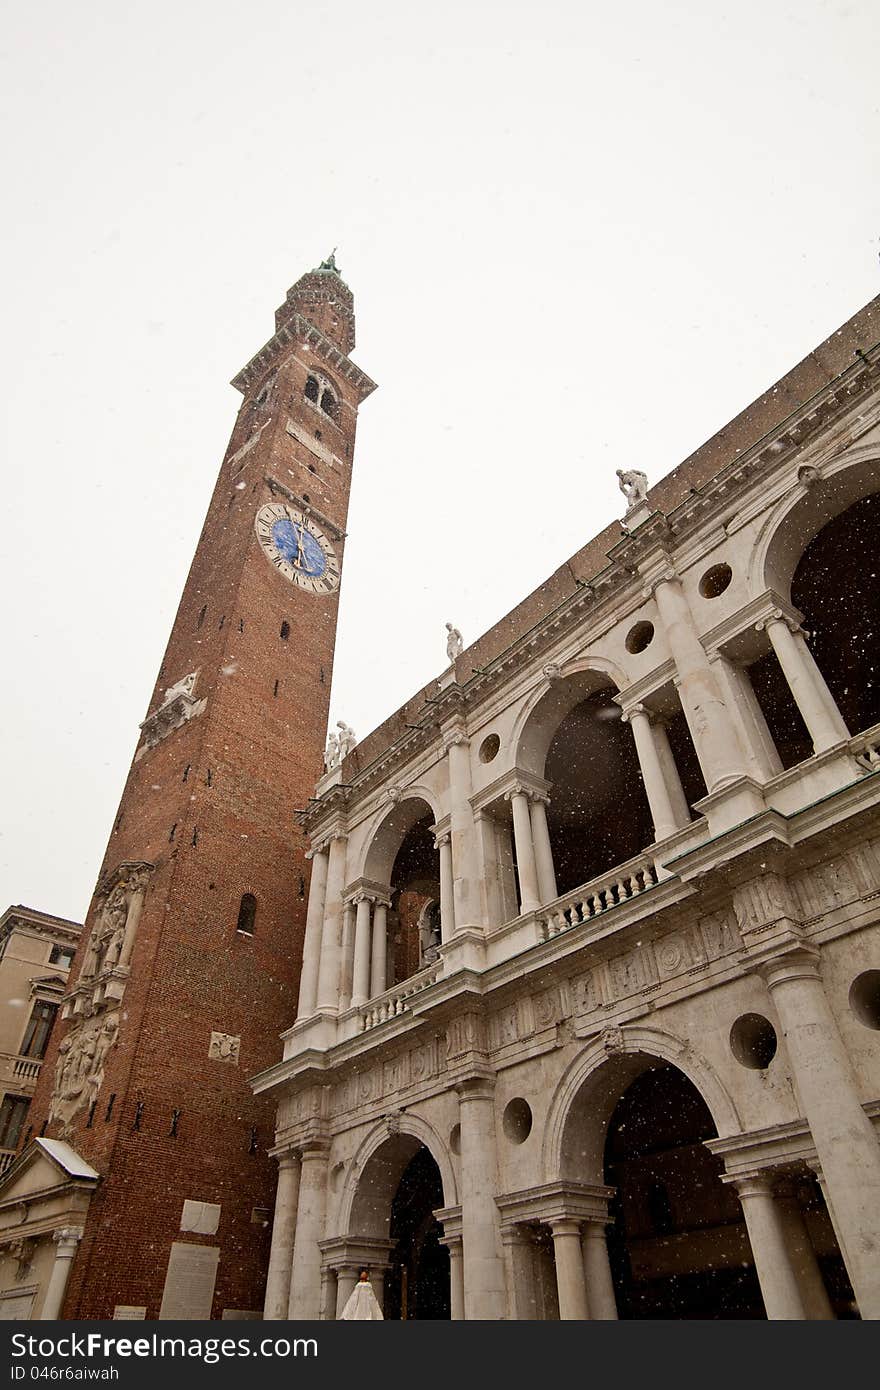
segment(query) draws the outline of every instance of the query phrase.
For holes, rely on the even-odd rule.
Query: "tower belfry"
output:
[[[108,1319],[122,1306],[148,1317],[215,1317],[261,1309],[275,1177],[272,1161],[273,1105],[252,1095],[247,1079],[280,1057],[279,1035],[294,1017],[310,869],[292,811],[306,802],[320,773],[327,722],[357,412],[375,384],[350,360],[355,341],[353,297],[331,258],[293,284],[275,317],[275,333],[232,381],[243,396],[136,749],[71,976],[71,986],[34,1103],[34,1134],[68,1145],[98,1179],[82,1207],[57,1313],[69,1319]]]

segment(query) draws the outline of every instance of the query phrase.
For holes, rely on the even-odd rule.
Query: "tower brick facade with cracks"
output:
[[[277,1166],[267,1154],[273,1142],[274,1100],[253,1096],[247,1079],[280,1058],[279,1035],[295,1017],[310,869],[293,811],[305,805],[320,774],[329,705],[339,594],[315,594],[293,585],[267,561],[255,532],[255,513],[270,500],[311,509],[342,563],[358,407],[374,385],[353,363],[353,296],[333,268],[303,275],[276,314],[276,334],[232,382],[244,396],[207,514],[149,708],[153,715],[169,687],[197,671],[192,696],[205,707],[154,743],[139,742],[99,876],[99,887],[120,863],[151,864],[116,1036],[95,1103],[72,1116],[63,1136],[100,1174],[61,1314],[72,1319],[108,1319],[120,1303],[146,1307],[146,1318],[157,1318],[173,1241],[220,1247],[212,1315],[262,1307]],[[71,1024],[56,1027],[32,1109],[32,1133],[61,1138],[59,1120],[47,1121],[59,1050]],[[185,1200],[220,1205],[217,1234],[180,1233]],[[70,979],[74,990],[100,906],[96,889]],[[237,1061],[209,1057],[212,1032],[240,1039]],[[305,393],[310,374],[337,391],[332,414]],[[237,931],[240,901],[249,892],[257,901],[254,934]]]

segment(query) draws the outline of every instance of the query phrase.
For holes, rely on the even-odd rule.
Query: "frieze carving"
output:
[[[335,1089],[333,1097],[333,1112],[340,1114],[370,1106],[389,1098],[395,1098],[408,1089],[430,1080],[439,1073],[437,1039],[431,1039],[418,1046],[376,1063],[362,1071],[352,1073]]]
[[[812,867],[791,884],[801,915],[806,918],[815,917],[853,900],[859,895],[852,864],[848,858],[840,858]],[[873,887],[879,886],[875,877]]]
[[[60,1121],[63,1135],[70,1133],[74,1116],[82,1109],[94,1103],[103,1083],[107,1057],[117,1038],[119,1027],[119,1015],[115,1013],[100,1015],[81,1020],[61,1042],[55,1066],[52,1095],[48,1115],[49,1121]]]
[[[482,1016],[475,1013],[466,1013],[452,1020],[447,1030],[447,1060],[452,1060],[474,1051],[486,1052],[486,1029]]]
[[[737,887],[734,893],[734,907],[741,932],[745,934],[766,931],[781,921],[794,922],[798,916],[791,888],[788,882],[777,874],[768,873]]]

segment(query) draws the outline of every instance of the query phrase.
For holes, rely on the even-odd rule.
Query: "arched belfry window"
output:
[[[311,372],[307,378],[304,390],[305,398],[319,408],[321,412],[334,422],[338,423],[339,417],[339,394],[333,383],[320,372]]]
[[[254,895],[246,892],[241,899],[236,931],[253,936],[254,930],[257,901]]]

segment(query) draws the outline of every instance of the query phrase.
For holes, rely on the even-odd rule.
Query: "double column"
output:
[[[352,900],[355,906],[354,947],[354,957],[352,981],[351,1006],[356,1007],[385,991],[387,978],[387,913],[389,902],[374,893],[359,891]]]
[[[550,799],[547,794],[517,783],[506,795],[512,810],[520,899],[519,907],[521,915],[535,910],[558,897],[546,809]]]
[[[652,723],[651,715],[644,704],[636,704],[625,710],[622,717],[629,724],[632,731],[644,785],[654,825],[654,835],[656,842],[665,839],[690,822],[690,812],[674,761],[665,728]]]
[[[604,1220],[562,1217],[549,1221],[553,1238],[560,1320],[617,1320],[617,1310],[607,1250]]]
[[[850,734],[833,697],[807,645],[803,630],[795,620],[785,615],[781,609],[774,609],[769,617],[756,624],[758,630],[765,630],[783,673],[812,740],[815,753],[819,753],[848,739]]]
[[[830,1319],[834,1317],[797,1200],[788,1183],[775,1191],[773,1175],[765,1172],[730,1179],[739,1196],[768,1320]]]
[[[880,1146],[871,1123],[863,1108],[852,1067],[824,990],[819,971],[818,954],[811,946],[800,945],[759,965],[780,1020],[796,1086],[824,1176],[829,1207],[862,1319],[880,1319]]]

